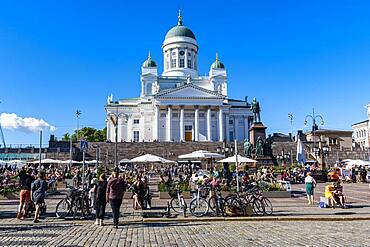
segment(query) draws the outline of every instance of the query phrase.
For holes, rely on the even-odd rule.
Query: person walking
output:
[[[125,189],[125,182],[123,178],[119,176],[119,169],[117,166],[112,174],[112,178],[108,181],[106,194],[107,200],[110,204],[112,209],[113,219],[113,223],[116,229],[118,228],[120,212],[120,206],[121,206],[124,193]]]
[[[308,172],[306,177],[305,180],[306,192],[308,201],[308,205],[312,204],[313,206],[314,202],[314,189],[316,186],[316,182],[314,178],[312,177],[312,173],[310,172]]]
[[[28,211],[29,205],[31,201],[31,186],[35,179],[32,175],[33,171],[30,167],[26,173],[22,172],[19,174],[20,180],[20,189],[21,187],[20,194],[20,203],[17,215],[18,220],[19,219],[24,219]]]
[[[32,189],[33,202],[35,203],[36,207],[35,215],[33,223],[37,223],[39,222],[39,218],[41,207],[44,206],[45,202],[45,196],[47,188],[47,184],[45,180],[45,176],[44,172],[40,172],[38,175],[38,179],[37,180],[33,182],[31,189]]]
[[[98,225],[102,226],[104,225],[103,222],[105,215],[105,211],[107,199],[106,195],[107,187],[107,182],[105,174],[102,174],[99,179],[98,184],[97,182],[96,195],[95,203],[96,215],[96,219],[95,224]]]

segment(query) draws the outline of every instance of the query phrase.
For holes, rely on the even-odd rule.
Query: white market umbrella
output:
[[[242,155],[237,155],[237,158],[236,155],[233,156],[229,157],[218,161],[218,163],[234,163],[238,162],[239,163],[255,163],[259,161],[257,161],[246,157],[240,156]]]
[[[122,159],[118,162],[121,163],[131,163],[131,160],[129,159]]]
[[[92,164],[101,163],[103,162],[95,160],[91,160],[89,161],[85,161],[85,164]]]
[[[304,164],[306,163],[305,152],[304,147],[302,142],[298,137],[297,146],[297,152],[296,159],[299,164]]]
[[[26,165],[26,161],[20,160],[13,160],[6,162],[11,165],[16,165],[18,167],[22,167]]]
[[[178,156],[178,158],[183,159],[207,159],[218,158],[222,158],[226,157],[222,154],[214,153],[207,151],[203,150],[199,150],[191,153],[185,154]]]
[[[78,162],[79,161],[71,160],[63,160],[65,161],[60,161],[60,164],[69,164],[71,163],[74,164],[72,163],[77,164]]]
[[[139,156],[134,158],[130,160],[133,163],[146,163],[150,162],[155,163],[175,163],[174,161],[168,160],[158,156],[149,154],[144,154],[146,155]]]
[[[0,160],[0,165],[4,165],[8,163],[7,162],[2,160]]]

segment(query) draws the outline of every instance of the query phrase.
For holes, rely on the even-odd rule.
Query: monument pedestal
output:
[[[249,130],[250,137],[250,141],[254,148],[255,147],[256,147],[258,137],[262,137],[261,138],[264,142],[266,138],[266,131],[267,127],[264,126],[262,122],[256,122],[254,123],[253,123]]]

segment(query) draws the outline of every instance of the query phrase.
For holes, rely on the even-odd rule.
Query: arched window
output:
[[[147,83],[145,89],[145,94],[147,95],[151,95],[152,93],[152,83]]]

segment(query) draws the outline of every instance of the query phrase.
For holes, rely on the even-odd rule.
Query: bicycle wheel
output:
[[[264,209],[264,214],[267,215],[272,215],[273,211],[272,203],[271,202],[268,198],[264,197],[261,200],[263,211]]]
[[[82,199],[81,197],[81,213],[82,217],[86,218],[87,217],[91,214],[91,209],[90,205],[91,205],[90,199],[86,196],[85,195]]]
[[[259,198],[254,198],[252,201],[253,211],[256,216],[259,216],[264,215],[264,211],[263,207],[262,202]]]
[[[231,195],[226,198],[226,203],[227,205],[225,213],[228,215],[226,216],[234,216],[243,215],[245,214],[243,205],[242,204],[239,198],[235,195]]]
[[[177,197],[175,197],[171,199],[170,204],[173,211],[177,213],[183,213],[183,207],[181,207],[179,201]]]
[[[68,199],[62,199],[62,200],[58,202],[56,209],[56,217],[59,218],[63,219],[70,215],[71,205]]]
[[[216,212],[216,196],[214,195],[212,196],[208,199],[209,210],[213,211],[211,212]]]
[[[209,209],[209,206],[207,201],[203,198],[195,198],[191,201],[190,206],[190,212],[193,216],[197,217],[201,217],[207,214]]]

